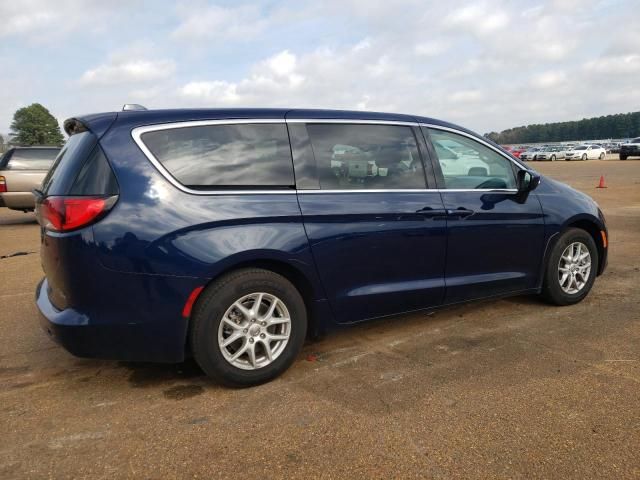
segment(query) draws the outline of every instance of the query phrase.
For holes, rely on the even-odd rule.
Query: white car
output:
[[[521,153],[519,159],[529,161],[534,160],[534,162],[537,158],[537,156],[542,150],[542,148],[538,147],[532,147]]]
[[[606,154],[604,149],[600,146],[586,145],[580,145],[571,150],[566,153],[565,160],[579,160],[598,159],[603,160]]]

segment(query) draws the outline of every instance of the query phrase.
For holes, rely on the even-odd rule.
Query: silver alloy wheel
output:
[[[289,340],[291,329],[291,321],[289,312],[284,302],[274,295],[262,292],[258,292],[243,296],[237,300],[226,310],[218,329],[218,345],[225,359],[235,367],[246,370],[255,370],[267,366],[282,354]]]
[[[575,294],[579,292],[584,288],[588,281],[591,269],[591,255],[586,245],[580,242],[574,242],[565,248],[560,258],[558,266],[558,278],[560,286],[565,293],[571,294]]]

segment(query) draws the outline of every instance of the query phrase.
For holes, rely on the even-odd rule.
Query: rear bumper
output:
[[[11,209],[22,210],[33,210],[35,207],[35,199],[34,195],[30,192],[5,192],[0,194],[0,206],[4,206]]]
[[[71,308],[59,310],[50,301],[48,291],[49,287],[47,279],[43,277],[36,289],[36,304],[40,314],[40,324],[44,331],[56,342],[72,354],[79,357],[109,359],[126,361],[179,362],[184,359],[185,348],[186,320],[182,318],[174,318],[170,324],[163,322],[121,322],[121,315],[117,315],[112,322],[96,322],[87,314]]]

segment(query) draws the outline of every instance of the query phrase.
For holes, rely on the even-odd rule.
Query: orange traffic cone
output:
[[[607,188],[606,183],[605,185],[605,180],[603,175],[601,175],[599,182],[599,183],[596,188]]]

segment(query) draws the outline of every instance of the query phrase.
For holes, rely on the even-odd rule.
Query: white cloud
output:
[[[554,71],[548,71],[543,73],[534,75],[530,81],[530,85],[535,88],[544,89],[558,88],[559,87],[565,85],[568,79],[564,72]]]
[[[490,34],[508,25],[510,18],[506,11],[500,9],[483,3],[478,3],[459,8],[454,10],[445,17],[443,23],[449,27],[458,30],[469,31],[481,36]]]
[[[480,91],[476,90],[464,90],[455,92],[449,95],[449,100],[454,103],[463,103],[467,104],[471,103],[475,103],[482,100],[482,95]]]
[[[611,56],[588,61],[584,67],[587,72],[610,75],[621,74],[629,74],[640,73],[640,54],[629,54],[625,55]]]
[[[414,46],[414,51],[417,55],[425,57],[434,57],[439,55],[445,52],[450,47],[442,40],[432,40],[434,41],[429,41],[418,43]]]
[[[85,71],[80,79],[80,85],[109,85],[146,82],[165,78],[171,75],[175,69],[174,61],[165,60],[126,59],[128,60],[113,61]]]
[[[197,40],[218,38],[228,40],[242,40],[246,41],[253,38],[262,32],[268,25],[268,19],[263,16],[259,8],[253,5],[243,5],[236,7],[225,7],[214,5],[206,7],[196,4],[186,4],[179,9],[179,14],[182,18],[181,22],[171,35],[175,38],[181,40]]]
[[[238,102],[241,98],[237,92],[237,85],[224,81],[199,81],[194,82],[190,82],[180,88],[180,94],[185,97],[204,101],[215,102],[226,105],[232,105]]]
[[[46,43],[75,31],[86,29],[90,35],[105,31],[107,20],[111,20],[123,6],[134,7],[138,0],[113,0],[109,2],[98,0],[87,0],[80,2],[76,0],[21,0],[19,1],[0,1],[0,37],[17,37],[38,43]]]
[[[144,103],[148,108],[202,106],[276,106],[363,109],[412,113],[443,118],[483,132],[535,122],[561,120],[633,110],[640,94],[638,83],[640,32],[610,27],[637,13],[633,0],[617,0],[613,8],[608,0],[495,0],[432,2],[418,0],[326,0],[322,2],[279,1],[229,2],[194,1],[140,8],[137,0],[75,0],[0,2],[0,64],[11,76],[0,76],[0,131],[6,131],[15,105],[40,101],[58,116],[117,108],[125,102]],[[113,53],[113,45],[135,45]]]

